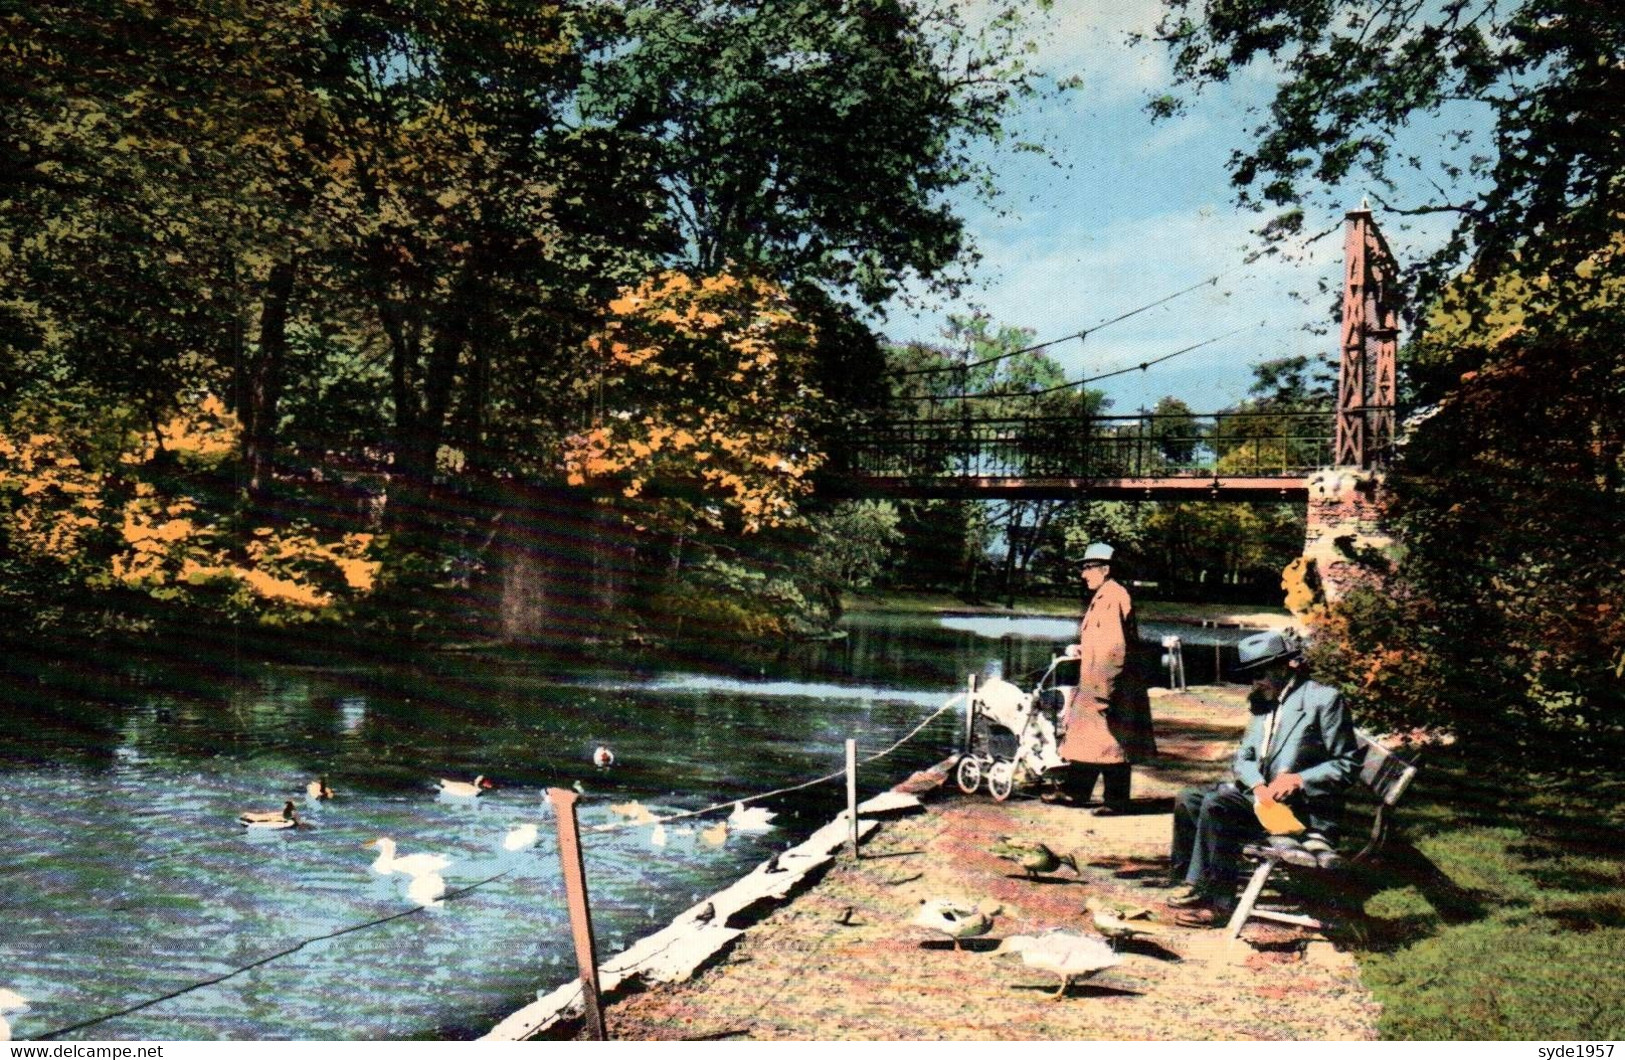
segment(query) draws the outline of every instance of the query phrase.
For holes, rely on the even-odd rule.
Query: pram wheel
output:
[[[1015,775],[1015,763],[1011,761],[1000,761],[991,766],[987,771],[986,778],[987,790],[994,800],[1001,802],[1009,798],[1014,787]]]
[[[978,789],[984,776],[980,763],[974,755],[967,754],[962,756],[956,771],[956,783],[960,790],[967,795],[974,794]]]

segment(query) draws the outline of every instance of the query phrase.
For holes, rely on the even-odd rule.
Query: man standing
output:
[[[1305,855],[1328,867],[1340,860],[1334,848],[1343,792],[1358,773],[1361,753],[1340,693],[1309,679],[1296,637],[1272,630],[1241,640],[1236,675],[1255,677],[1248,701],[1252,713],[1233,764],[1235,780],[1206,789],[1185,789],[1176,800],[1172,844],[1172,880],[1185,886],[1168,904],[1180,909],[1176,922],[1188,927],[1209,927],[1224,924],[1234,911],[1242,845],[1266,834],[1259,818],[1289,815],[1306,828],[1302,845]]]
[[[1139,639],[1131,598],[1123,586],[1111,578],[1112,546],[1093,542],[1084,552],[1081,575],[1092,595],[1080,623],[1078,644],[1067,647],[1067,655],[1080,658],[1080,680],[1064,712],[1064,732],[1058,754],[1070,763],[1062,780],[1063,789],[1076,805],[1088,800],[1098,778],[1103,778],[1103,805],[1094,812],[1099,816],[1124,812],[1130,802],[1132,764],[1156,755],[1148,692],[1132,661]]]

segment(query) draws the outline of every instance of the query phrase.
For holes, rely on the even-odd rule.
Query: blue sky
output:
[[[1153,27],[1161,5],[1155,0],[1059,0],[1037,63],[1056,78],[1082,75],[1082,89],[1024,107],[1015,126],[1019,134],[1048,143],[1052,159],[994,149],[988,155],[1004,191],[996,212],[966,198],[961,207],[983,256],[972,286],[953,302],[927,296],[923,307],[894,303],[880,329],[891,339],[938,341],[947,315],[981,309],[998,323],[1031,329],[1037,342],[1065,336],[1221,273],[1219,282],[1100,331],[1083,342],[1074,339],[1047,350],[1074,379],[1139,363],[1239,329],[1238,334],[1158,366],[1101,383],[1117,412],[1133,412],[1171,393],[1200,411],[1214,411],[1245,397],[1254,362],[1289,355],[1335,356],[1337,338],[1329,314],[1335,298],[1321,293],[1320,284],[1340,285],[1342,261],[1341,213],[1359,205],[1364,190],[1357,185],[1332,191],[1328,204],[1310,211],[1306,231],[1333,233],[1282,255],[1245,263],[1261,243],[1250,233],[1265,217],[1236,207],[1224,162],[1258,118],[1247,110],[1268,102],[1272,83],[1268,70],[1247,71],[1231,84],[1197,98],[1182,117],[1153,124],[1145,101],[1170,85],[1167,52],[1153,43],[1131,48],[1127,35]],[[1414,225],[1378,210],[1376,219],[1402,262],[1436,248],[1444,233],[1440,223]],[[1412,132],[1423,150],[1439,141],[1427,126]]]

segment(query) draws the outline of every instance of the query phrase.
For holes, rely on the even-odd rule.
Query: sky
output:
[[[1248,110],[1268,103],[1272,85],[1269,70],[1246,71],[1232,83],[1195,98],[1183,116],[1154,123],[1145,102],[1172,85],[1167,50],[1154,43],[1130,46],[1128,35],[1155,26],[1159,0],[1058,0],[1036,63],[1055,78],[1081,75],[1082,89],[1024,106],[1012,131],[1048,143],[1051,158],[994,149],[987,155],[1003,191],[995,211],[964,197],[959,205],[982,256],[970,287],[952,301],[911,292],[923,305],[894,301],[878,328],[892,340],[940,342],[947,316],[982,310],[998,324],[1031,329],[1035,343],[1062,338],[1215,276],[1219,281],[1089,335],[1047,348],[1071,380],[1137,364],[1219,336],[1230,336],[1163,364],[1098,383],[1118,413],[1133,413],[1167,395],[1181,397],[1197,412],[1217,411],[1246,397],[1255,362],[1299,354],[1335,360],[1338,337],[1330,315],[1342,280],[1342,211],[1360,206],[1359,186],[1335,190],[1343,205],[1310,213],[1306,231],[1331,233],[1286,255],[1247,260],[1263,244],[1251,232],[1268,217],[1236,206],[1225,162],[1259,118]],[[1413,224],[1377,211],[1376,220],[1400,261],[1414,260],[1439,245],[1444,233],[1438,224]],[[1425,147],[1428,128],[1414,131]]]

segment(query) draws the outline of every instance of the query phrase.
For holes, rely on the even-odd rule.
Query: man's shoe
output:
[[[1210,903],[1196,908],[1182,910],[1173,918],[1176,925],[1188,928],[1206,929],[1220,927],[1226,925],[1234,912],[1234,907],[1230,905]]]
[[[1211,904],[1211,897],[1204,892],[1194,888],[1189,888],[1184,891],[1173,896],[1166,900],[1165,904],[1174,909],[1186,909],[1197,908]]]
[[[1105,817],[1120,816],[1126,814],[1126,808],[1120,805],[1112,805],[1108,804],[1097,807],[1090,811],[1092,816],[1099,817]]]

